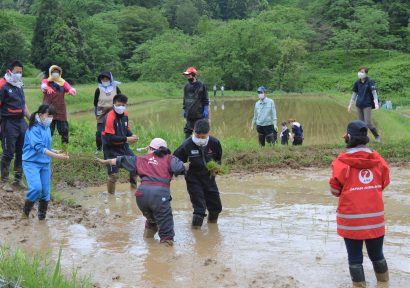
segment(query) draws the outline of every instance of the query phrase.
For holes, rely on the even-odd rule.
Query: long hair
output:
[[[153,154],[161,158],[167,155],[171,154],[170,148],[169,150],[167,147],[160,146],[162,147],[157,148],[159,149],[154,150]]]
[[[29,129],[31,129],[36,123],[36,117],[34,117],[38,114],[42,114],[47,113],[50,115],[54,115],[55,114],[55,110],[54,106],[50,104],[51,105],[45,104],[43,104],[39,106],[38,110],[32,113],[30,117],[29,124]]]

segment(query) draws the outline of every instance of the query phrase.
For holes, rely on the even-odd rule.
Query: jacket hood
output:
[[[100,84],[101,84],[101,79],[102,77],[106,77],[110,79],[110,82],[114,82],[113,81],[112,73],[108,71],[103,71],[105,72],[102,72],[99,74],[97,79]]]
[[[52,65],[51,67],[50,65],[49,71],[49,75],[50,77],[53,70],[58,70],[60,72],[60,76],[62,76],[62,68],[56,65]]]
[[[361,148],[352,148],[348,149],[346,153],[341,153],[338,158],[342,162],[352,167],[360,169],[367,169],[372,168],[380,164],[380,156],[377,152],[370,149],[366,147]]]

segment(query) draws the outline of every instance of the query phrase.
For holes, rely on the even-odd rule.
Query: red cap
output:
[[[195,76],[199,74],[198,73],[197,71],[194,67],[191,67],[187,68],[185,72],[184,72],[181,74],[187,75],[194,74]]]

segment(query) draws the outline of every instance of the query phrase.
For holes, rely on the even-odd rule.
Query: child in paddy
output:
[[[283,122],[282,123],[282,130],[280,136],[281,140],[281,144],[284,145],[288,145],[289,138],[289,134],[290,134],[289,130],[287,126],[287,122],[285,121]]]

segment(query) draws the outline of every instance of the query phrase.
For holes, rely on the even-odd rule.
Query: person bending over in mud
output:
[[[208,218],[208,223],[217,223],[219,214],[222,210],[222,205],[218,188],[215,179],[217,172],[211,172],[208,168],[208,162],[214,161],[220,164],[222,156],[222,148],[219,140],[209,135],[210,129],[209,121],[205,119],[201,119],[196,122],[194,126],[194,133],[192,137],[185,140],[181,146],[173,154],[184,162],[189,162],[189,168],[185,176],[187,188],[194,211],[192,221],[192,229],[200,229],[203,223],[203,220],[206,215],[206,209],[209,213]]]
[[[144,238],[153,238],[157,231],[160,238],[160,242],[169,246],[173,246],[174,234],[174,225],[172,211],[170,203],[171,199],[170,190],[170,182],[173,175],[181,175],[185,173],[185,168],[183,163],[177,158],[171,155],[171,151],[167,147],[166,141],[160,138],[153,139],[148,147],[148,153],[144,156],[118,156],[117,158],[104,160],[97,159],[99,163],[104,164],[114,165],[119,168],[123,168],[131,172],[135,172],[141,179],[141,183],[138,187],[135,193],[137,205],[146,218],[144,234]]]
[[[39,200],[38,211],[38,220],[44,220],[46,216],[48,204],[50,200],[50,166],[51,158],[66,160],[70,157],[58,150],[53,150],[51,147],[52,140],[50,128],[55,110],[53,106],[43,104],[30,117],[29,127],[25,135],[22,160],[23,160],[23,168],[26,178],[28,186],[28,190],[23,211],[23,217],[28,218],[31,210],[37,200]]]
[[[331,194],[339,198],[337,213],[337,233],[344,238],[345,244],[347,249],[350,275],[353,282],[353,287],[366,287],[365,277],[363,267],[363,257],[362,246],[365,241],[368,254],[372,262],[376,277],[378,282],[387,282],[389,278],[387,263],[383,254],[383,242],[385,233],[383,191],[390,183],[388,163],[376,152],[365,146],[369,141],[367,134],[368,125],[359,119],[348,123],[347,132],[344,137],[347,144],[347,152],[340,154],[332,164],[332,175],[329,182]]]

